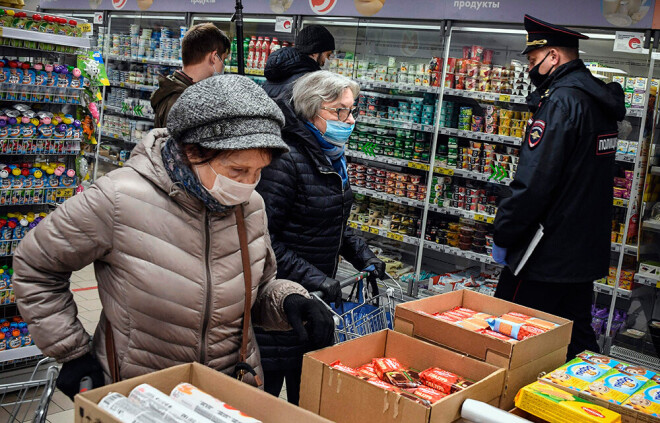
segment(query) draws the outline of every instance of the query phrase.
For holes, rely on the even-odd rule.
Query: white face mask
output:
[[[204,188],[221,204],[227,206],[234,206],[247,202],[260,180],[260,178],[253,184],[247,184],[238,182],[223,175],[217,173],[209,163],[206,164],[208,165],[216,176],[213,186],[211,189]],[[201,182],[198,168],[196,168],[197,174]]]
[[[215,56],[221,61],[221,70],[219,71],[216,70],[216,68],[215,64],[212,64],[213,70],[213,76],[223,75],[224,73],[224,67],[222,64],[222,60],[219,55],[216,54]]]

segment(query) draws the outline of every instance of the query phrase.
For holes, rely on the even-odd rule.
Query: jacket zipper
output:
[[[336,277],[336,273],[338,268],[338,262],[339,256],[343,241],[344,225],[342,223],[341,228],[339,243],[339,246],[336,253],[333,267],[332,278]],[[342,192],[342,222],[344,221],[344,197],[345,193],[344,184],[343,180],[339,174],[335,172],[326,172],[320,169],[319,169],[322,174],[328,174],[337,175],[340,180],[340,184]]]
[[[203,317],[202,327],[201,348],[199,359],[200,364],[206,364],[207,334],[208,325],[210,316],[209,317],[212,300],[212,284],[210,266],[210,260],[209,256],[210,252],[210,217],[206,209],[204,213],[205,227],[205,259],[206,281],[206,299]]]

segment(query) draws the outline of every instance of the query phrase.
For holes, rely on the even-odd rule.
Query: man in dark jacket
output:
[[[568,352],[569,358],[586,349],[598,351],[595,335],[590,325],[593,281],[607,275],[610,258],[610,241],[613,189],[613,172],[618,132],[616,123],[625,117],[624,93],[618,83],[606,84],[592,76],[578,56],[578,40],[588,38],[581,34],[525,15],[525,27],[528,33],[527,47],[523,54],[527,55],[530,65],[529,77],[537,88],[527,99],[534,116],[529,122],[522,147],[519,165],[511,186],[511,196],[502,200],[495,220],[493,258],[505,265],[495,296],[574,320],[572,339]],[[523,257],[538,233],[540,240],[525,264]]]
[[[230,40],[224,32],[211,23],[205,23],[192,26],[185,35],[182,41],[182,54],[183,68],[168,76],[159,76],[159,88],[152,94],[151,102],[155,115],[154,123],[156,128],[166,127],[168,114],[171,108],[185,89],[195,83],[214,75],[224,73],[224,61],[230,49]]]
[[[335,278],[340,255],[357,269],[371,271],[374,277],[385,277],[385,264],[375,256],[363,239],[346,225],[353,201],[353,195],[348,179],[343,151],[355,121],[353,103],[359,92],[359,85],[347,78],[324,70],[306,75],[294,84],[293,92],[287,91],[275,100],[285,115],[285,125],[281,135],[290,148],[289,152],[273,160],[270,166],[263,170],[257,190],[265,200],[272,246],[277,259],[278,277],[300,282],[309,292],[322,291],[324,300],[337,304],[341,298],[341,287]],[[265,380],[265,391],[278,396],[283,380],[286,376],[287,394],[289,402],[297,404],[303,354],[311,349],[309,345],[301,342],[290,333],[257,331],[257,339],[261,349]]]
[[[267,82],[262,86],[271,98],[276,98],[281,94],[296,80],[307,73],[320,70],[335,48],[335,40],[331,33],[324,27],[320,25],[310,25],[303,28],[296,38],[295,47],[288,47],[277,50],[268,57],[264,72]]]

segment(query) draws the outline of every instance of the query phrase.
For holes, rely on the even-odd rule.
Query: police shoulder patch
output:
[[[546,122],[539,120],[535,120],[532,124],[529,131],[528,138],[528,142],[530,149],[535,147],[541,142],[546,126]]]

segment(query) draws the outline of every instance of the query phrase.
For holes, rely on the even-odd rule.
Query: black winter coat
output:
[[[592,281],[607,275],[610,258],[611,221],[613,202],[613,172],[618,133],[617,122],[625,118],[624,94],[619,84],[605,84],[592,76],[581,60],[577,59],[558,68],[545,83],[527,99],[534,114],[528,125],[516,174],[510,186],[512,195],[500,203],[494,225],[494,241],[497,246],[508,248],[507,259],[511,267],[511,260],[522,255],[540,224],[544,226],[544,236],[519,275],[523,280],[565,283]]]
[[[291,151],[275,159],[261,174],[261,180],[257,188],[265,202],[272,245],[277,259],[278,277],[298,282],[309,291],[318,291],[320,285],[326,278],[335,276],[340,255],[360,270],[366,267],[366,262],[375,257],[364,240],[346,225],[353,200],[352,190],[349,185],[343,186],[342,180],[321,150],[315,137],[295,114],[289,101],[290,95],[290,90],[276,99],[287,120],[281,135],[289,146]],[[265,371],[289,370],[301,366],[302,354],[311,350],[311,346],[301,344],[292,332],[268,332],[255,328]]]
[[[307,73],[317,71],[321,69],[317,62],[307,55],[301,53],[296,49],[292,47],[287,47],[275,51],[269,56],[265,68],[264,75],[268,81],[262,86],[269,96],[274,99],[278,97],[295,81]]]

